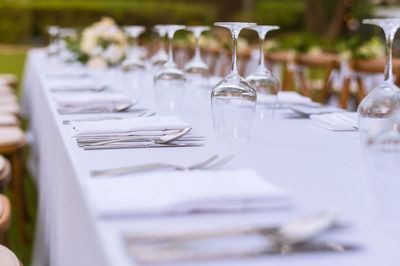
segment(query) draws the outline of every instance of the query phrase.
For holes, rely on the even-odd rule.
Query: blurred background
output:
[[[317,49],[337,54],[351,50],[353,58],[371,58],[383,55],[383,34],[378,27],[365,26],[361,24],[362,19],[370,17],[400,17],[400,0],[173,0],[9,0],[0,0],[0,73],[14,73],[21,79],[26,53],[31,47],[47,46],[48,40],[45,26],[54,25],[65,27],[83,28],[97,21],[104,16],[111,16],[120,25],[146,25],[148,30],[141,39],[142,43],[151,42],[156,36],[150,32],[150,27],[157,24],[211,25],[216,21],[246,21],[264,24],[279,25],[281,29],[268,35],[272,42],[266,44],[266,50],[291,50],[302,54]],[[31,246],[20,245],[15,228],[12,228],[9,239],[10,246],[26,266],[30,264]],[[219,36],[217,44],[229,49],[230,39],[228,31],[223,30],[211,34]],[[248,47],[256,47],[257,43],[256,32],[244,31],[241,35]],[[36,196],[33,184],[28,184],[26,189],[32,208],[30,212],[35,214]],[[377,53],[374,49],[375,41],[371,41],[372,36],[378,36],[381,45]],[[176,42],[185,42],[189,35],[183,32],[177,35]],[[33,237],[34,216],[28,226]],[[400,48],[399,41],[395,41],[394,48],[397,55]],[[362,44],[370,42],[369,47]],[[226,43],[220,41],[225,38]],[[240,50],[243,43],[239,43]],[[11,225],[16,226],[14,220]]]

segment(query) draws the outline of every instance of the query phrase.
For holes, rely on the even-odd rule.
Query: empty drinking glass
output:
[[[358,121],[361,140],[366,141],[366,136],[373,134],[375,130],[384,127],[380,124],[385,124],[394,111],[400,109],[400,89],[393,83],[392,60],[392,44],[396,32],[400,26],[400,19],[366,19],[362,23],[376,25],[382,28],[385,34],[387,47],[386,50],[386,63],[384,77],[384,81],[379,86],[375,88],[363,99],[358,108]]]
[[[259,65],[256,72],[246,77],[246,79],[250,84],[257,92],[257,93],[261,93],[269,95],[277,95],[280,88],[279,80],[273,76],[271,72],[266,68],[264,60],[264,42],[266,34],[270,31],[279,29],[279,27],[277,26],[262,25],[259,25],[248,28],[257,32],[259,37],[260,46],[260,50]]]
[[[238,74],[237,63],[237,57],[236,53],[238,37],[241,30],[256,25],[255,23],[223,22],[219,22],[214,24],[216,26],[224,27],[230,30],[233,38],[232,69],[229,75],[215,85],[212,91],[211,98],[211,104],[214,127],[217,139],[221,140],[238,139],[248,139],[256,108],[256,92],[248,82]]]
[[[209,69],[208,65],[202,60],[200,50],[199,41],[201,33],[210,29],[210,27],[206,26],[192,26],[185,29],[193,33],[195,40],[195,54],[193,58],[185,65],[185,70],[189,82],[195,85],[208,85]]]
[[[47,31],[49,35],[49,45],[47,48],[47,53],[49,57],[56,56],[59,54],[59,27],[57,26],[48,26],[47,29]]]
[[[184,94],[185,92],[186,76],[184,72],[178,68],[173,59],[173,48],[172,43],[175,32],[179,30],[185,29],[185,26],[179,25],[168,25],[167,30],[169,41],[169,52],[168,61],[158,70],[156,72],[154,76],[154,93],[157,106],[159,112],[164,113],[174,113],[179,112],[182,106]]]
[[[159,50],[157,52],[150,60],[153,66],[161,66],[168,61],[168,55],[166,51],[165,42],[165,38],[167,33],[168,25],[156,25],[154,28],[154,29],[159,35],[161,39],[160,46]]]
[[[123,67],[126,68],[142,68],[146,67],[144,62],[140,57],[138,43],[138,39],[139,35],[145,31],[145,27],[143,26],[138,26],[134,25],[132,26],[125,26],[123,27],[125,31],[131,39],[131,43],[128,47],[127,56],[123,63]]]

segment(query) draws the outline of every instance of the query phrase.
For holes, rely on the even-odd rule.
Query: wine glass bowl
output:
[[[392,62],[392,47],[394,36],[400,25],[400,19],[365,19],[362,23],[376,25],[382,28],[385,34],[387,47],[386,50],[386,63],[384,77],[384,81],[370,92],[361,102],[358,108],[358,125],[362,142],[366,142],[368,135],[374,134],[374,132],[383,127],[383,125],[387,123],[387,120],[395,111],[400,110],[400,89],[393,83]]]
[[[238,37],[241,30],[248,27],[256,25],[254,23],[226,22],[219,22],[214,24],[216,26],[224,27],[230,30],[232,35],[233,41],[232,66],[232,70],[229,75],[214,86],[211,95],[211,104],[214,127],[215,132],[218,140],[247,140],[250,135],[250,131],[256,108],[256,102],[257,94],[253,87],[243,78],[238,74],[237,63],[237,57],[236,53]]]
[[[185,29],[185,26],[179,25],[170,25],[166,28],[169,41],[169,48],[168,61],[159,69],[155,72],[154,77],[154,93],[159,113],[175,113],[179,112],[183,104],[183,99],[185,91],[186,80],[186,76],[184,72],[178,68],[173,59],[173,50],[172,43],[175,32],[179,30]]]

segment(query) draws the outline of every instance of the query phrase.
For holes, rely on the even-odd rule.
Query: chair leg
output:
[[[10,160],[12,165],[12,177],[11,182],[13,206],[14,206],[16,214],[17,225],[20,237],[22,243],[27,244],[28,242],[28,237],[26,227],[26,222],[28,218],[27,213],[26,204],[26,200],[25,196],[23,183],[22,168],[23,161],[22,156],[22,149],[19,149],[10,156]]]
[[[362,101],[365,96],[365,92],[362,80],[360,77],[357,77],[358,91],[358,104]]]
[[[350,91],[350,86],[351,80],[350,78],[346,78],[344,81],[342,91],[341,89],[340,98],[340,105],[342,109],[347,109],[347,105],[349,97]]]

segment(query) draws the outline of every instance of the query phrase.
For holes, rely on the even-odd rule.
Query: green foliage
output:
[[[45,26],[53,24],[68,27],[85,27],[100,19],[103,16],[109,16],[114,18],[120,25],[138,24],[147,26],[162,23],[203,24],[211,24],[216,18],[217,9],[214,5],[198,3],[190,3],[177,1],[139,0],[115,0],[111,1],[103,0],[89,0],[83,1],[73,0],[69,1],[55,0],[50,1],[46,0],[25,1],[19,0],[10,1],[4,0],[0,0],[0,30],[2,33],[0,36],[0,42],[11,43],[44,43],[45,39]]]
[[[248,20],[259,24],[274,25],[279,25],[281,29],[288,30],[293,30],[300,29],[304,24],[304,6],[302,1],[296,0],[259,0],[254,2],[255,3],[253,8],[250,13],[242,13],[238,14],[237,19],[244,20]]]

